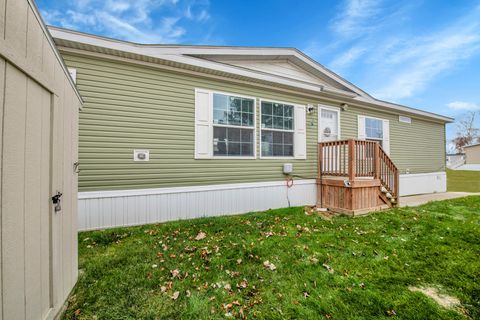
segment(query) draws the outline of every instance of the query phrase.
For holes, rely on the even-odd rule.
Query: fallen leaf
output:
[[[76,316],[80,315],[81,311],[82,310],[78,309],[74,311],[74,315]]]
[[[304,294],[303,292],[304,298],[308,298],[310,296],[308,292],[304,292]]]
[[[237,259],[237,261],[236,261],[238,265],[242,263],[242,259]]]
[[[191,292],[188,290],[186,290],[186,297],[190,297],[191,296]]]
[[[231,290],[231,286],[228,282],[227,284],[225,284],[223,288],[226,290],[230,291]]]
[[[177,269],[170,271],[173,278],[179,277],[180,271]]]
[[[270,269],[272,271],[276,270],[276,266],[274,264],[267,260],[268,261],[264,261],[263,265],[265,266],[263,267]]]
[[[163,286],[162,285],[160,289],[162,293],[166,292],[167,291],[167,287]]]
[[[237,283],[237,288],[239,288],[244,289],[248,287],[248,281],[245,279],[243,279],[238,285]]]
[[[175,291],[177,292],[174,292],[171,298],[173,299],[171,300],[176,300],[179,296],[180,292],[179,291]]]
[[[396,311],[393,309],[389,309],[391,310],[386,310],[385,313],[386,315],[392,317],[390,316],[394,316],[396,315]]]
[[[199,232],[195,238],[195,240],[197,240],[198,241],[203,239],[206,238],[206,233],[202,232]]]
[[[323,263],[322,266],[326,268],[328,272],[333,274],[334,273],[334,269],[330,266],[327,264]]]
[[[159,266],[157,264],[153,264],[152,267],[153,268],[157,268]]]
[[[246,319],[246,316],[244,314],[243,308],[240,308],[239,313],[239,314],[241,318],[242,319]]]

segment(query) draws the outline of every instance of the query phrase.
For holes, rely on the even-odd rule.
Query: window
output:
[[[379,142],[382,146],[383,136],[383,121],[379,119],[365,117],[365,132],[366,140],[370,140]]]
[[[264,157],[294,157],[294,112],[295,107],[292,105],[265,101],[261,101],[261,155]]]
[[[390,137],[389,120],[376,118],[360,115],[358,115],[358,138],[362,140],[369,140],[378,142],[381,146],[384,151],[388,154],[390,153]]]
[[[306,134],[306,106],[302,105],[270,102],[262,102],[261,108],[256,107],[256,98],[235,94],[216,92],[199,88],[195,88],[195,114],[194,159],[255,159],[257,146],[256,141],[261,138],[261,155],[267,157],[285,157],[299,159],[307,159]],[[257,136],[256,111],[261,111],[261,134]]]
[[[255,114],[254,109],[254,100],[249,98],[240,97],[222,94],[213,93],[213,156],[225,156],[250,157],[254,156],[254,133],[255,135],[254,118]]]

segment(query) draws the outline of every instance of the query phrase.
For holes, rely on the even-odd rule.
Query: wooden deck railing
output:
[[[377,142],[373,141],[350,139],[319,143],[318,148],[318,153],[319,175],[324,176],[342,176],[347,177],[351,182],[357,177],[371,177],[380,180],[383,186],[391,193],[394,198],[398,200],[399,190],[399,171],[393,162]]]

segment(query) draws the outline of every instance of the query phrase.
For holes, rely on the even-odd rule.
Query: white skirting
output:
[[[447,180],[445,172],[431,172],[433,173],[410,174],[406,174],[400,175],[400,196],[405,196],[410,195],[431,193],[446,192],[447,186]]]
[[[79,230],[88,230],[153,223],[210,216],[228,215],[288,207],[287,187],[284,181],[267,182],[167,188],[131,190],[84,192],[79,193],[78,224]],[[419,174],[406,174],[400,176],[400,196],[446,191],[446,172],[435,172]],[[314,205],[316,201],[316,187],[315,180],[295,180],[293,187],[288,190],[288,195],[291,206]]]
[[[288,207],[287,190],[284,180],[273,182],[249,183],[206,186],[129,190],[89,192],[79,192],[78,224],[79,230],[87,230],[136,225],[209,216],[215,216],[228,215]],[[293,185],[288,191],[291,206],[312,205],[316,203],[316,187],[315,180],[295,180]]]

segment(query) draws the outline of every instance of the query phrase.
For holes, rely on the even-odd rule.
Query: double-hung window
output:
[[[366,140],[375,141],[379,143],[381,146],[383,143],[383,121],[379,119],[366,117],[365,120],[365,134]]]
[[[292,105],[267,101],[261,101],[261,153],[262,157],[294,157],[294,137],[295,131],[294,125],[295,121],[294,114],[294,105]]]
[[[268,101],[262,101],[260,108],[256,107],[256,98],[242,95],[219,92],[196,88],[195,93],[195,136],[194,155],[195,159],[256,159],[256,138],[261,138],[260,148],[261,156],[267,158],[272,157],[283,158],[306,159],[306,106]],[[261,125],[256,124],[256,111],[261,112]],[[261,134],[257,134],[257,128],[261,128]]]
[[[376,118],[367,116],[359,115],[358,118],[358,138],[360,139],[374,141],[378,142],[386,153],[389,154],[390,150],[389,125],[389,120]]]
[[[255,98],[232,94],[217,92],[201,89],[195,89],[195,158],[200,159],[223,158],[255,158],[255,138],[256,134],[255,127]]]
[[[213,156],[231,156],[250,157],[254,156],[254,137],[255,133],[254,108],[255,103],[253,99],[216,93],[213,93]]]

